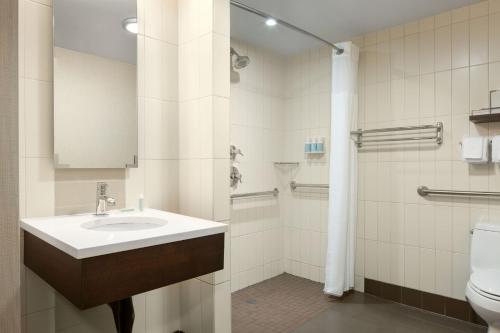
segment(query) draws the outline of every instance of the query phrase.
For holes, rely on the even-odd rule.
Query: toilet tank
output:
[[[485,224],[479,223],[474,228],[471,245],[471,273],[478,269],[495,269],[500,270],[500,226],[498,225]]]

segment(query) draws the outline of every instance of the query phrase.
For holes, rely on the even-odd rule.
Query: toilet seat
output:
[[[468,286],[471,290],[473,292],[478,295],[489,299],[493,301],[498,302],[500,303],[500,296],[489,294],[483,291],[476,286],[469,280]]]
[[[469,280],[471,289],[475,292],[483,296],[496,301],[500,301],[500,271],[496,270],[478,270],[471,275]]]

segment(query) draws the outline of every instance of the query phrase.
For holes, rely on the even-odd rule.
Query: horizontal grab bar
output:
[[[231,200],[236,199],[252,197],[267,196],[276,196],[279,194],[279,190],[276,188],[275,187],[272,191],[252,192],[249,193],[233,194],[230,196]]]
[[[418,194],[421,196],[425,196],[434,194],[437,195],[463,196],[482,197],[489,197],[500,198],[500,192],[496,192],[474,191],[468,191],[450,190],[446,190],[430,189],[425,186],[419,186],[417,189]]]
[[[327,184],[307,184],[297,183],[294,181],[293,180],[290,184],[291,189],[294,190],[300,187],[301,188],[329,188],[329,185]]]

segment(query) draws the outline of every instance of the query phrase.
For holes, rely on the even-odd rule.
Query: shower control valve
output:
[[[242,175],[239,171],[237,167],[233,166],[231,168],[230,179],[230,183],[231,187],[236,188],[238,184],[238,183],[242,183]]]
[[[244,156],[241,150],[241,149],[236,148],[236,146],[232,145],[230,147],[230,159],[233,161],[235,161],[236,157],[238,154],[242,156]]]

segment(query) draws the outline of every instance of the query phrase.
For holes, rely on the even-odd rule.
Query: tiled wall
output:
[[[229,68],[228,64],[229,46],[229,0],[184,0],[179,2],[179,167],[179,211],[183,214],[205,218],[229,224]],[[230,270],[230,232],[225,235],[226,242],[225,247],[224,270],[181,283],[180,293],[181,325],[183,331],[197,333],[229,333],[231,329]]]
[[[53,215],[55,210],[54,171],[52,161],[52,56],[52,13],[51,2],[19,1],[19,131],[20,153],[20,217]],[[27,332],[44,331],[55,332],[55,296],[53,290],[33,273],[22,266],[22,277],[23,292],[22,309],[23,329]]]
[[[469,276],[469,230],[478,222],[499,223],[500,208],[495,200],[441,197],[420,198],[415,191],[418,185],[444,189],[500,191],[500,170],[498,165],[468,165],[460,160],[459,143],[463,135],[479,135],[488,136],[500,134],[500,127],[496,123],[475,125],[467,120],[470,110],[488,106],[488,90],[500,88],[500,1],[492,0],[482,2],[414,22],[365,35],[354,42],[361,46],[359,84],[360,128],[373,128],[403,125],[433,124],[438,121],[444,122],[444,143],[439,146],[434,143],[398,144],[388,147],[361,148],[359,155],[359,220],[357,232],[356,288],[362,289],[362,277],[368,278],[464,300],[464,289]]]
[[[231,82],[231,144],[242,150],[244,156],[238,156],[235,165],[243,175],[242,182],[231,193],[242,193],[268,191],[276,188],[283,189],[280,179],[280,170],[274,166],[274,162],[282,161],[284,153],[284,138],[285,72],[286,58],[284,57],[233,39],[230,44],[239,54],[249,56],[251,62],[246,68],[237,70],[240,74],[240,82]],[[231,203],[231,290],[235,291],[284,272],[283,251],[283,222],[280,215],[281,197],[270,197],[265,197],[238,199]]]
[[[178,77],[177,0],[138,1],[140,32],[138,36],[139,85],[139,168],[122,170],[54,170],[52,158],[53,147],[52,100],[52,0],[24,0],[19,2],[20,116],[20,204],[21,216],[43,216],[93,210],[95,203],[95,182],[103,180],[110,183],[109,193],[117,198],[118,207],[136,206],[139,194],[144,194],[147,207],[178,211]],[[26,332],[108,332],[114,330],[111,312],[104,306],[83,312],[79,311],[27,269],[23,276],[23,301],[22,314]],[[134,297],[136,320],[134,331],[141,332],[173,331],[180,328],[180,287],[175,285]]]
[[[329,155],[331,76],[331,48],[324,47],[310,50],[288,58],[287,63],[285,94],[285,139],[283,160],[289,162],[300,162],[299,167],[281,167],[282,182],[285,186],[281,199],[282,214],[285,228],[284,240],[285,248],[285,271],[292,274],[316,281],[323,281],[326,246],[328,191],[323,189],[298,189],[292,192],[289,187],[290,181],[294,180],[299,183],[322,184],[328,184],[329,162]],[[326,153],[318,155],[304,155],[304,143],[307,137],[324,137],[326,141],[325,146]]]
[[[243,182],[234,193],[240,193],[271,190],[276,186],[280,191],[278,199],[264,198],[237,200],[233,201],[231,230],[232,234],[232,290],[235,291],[286,271],[292,274],[317,281],[323,281],[326,237],[328,194],[325,190],[306,190],[290,191],[290,181],[295,180],[303,183],[328,184],[328,154],[309,156],[304,155],[304,142],[307,137],[326,137],[326,149],[329,150],[331,55],[329,48],[317,48],[291,56],[277,55],[233,39],[232,45],[240,54],[250,56],[249,66],[240,70],[240,82],[231,84],[231,143],[242,149],[244,156],[239,156],[236,165],[243,174]],[[299,166],[275,166],[273,162],[300,162]]]

